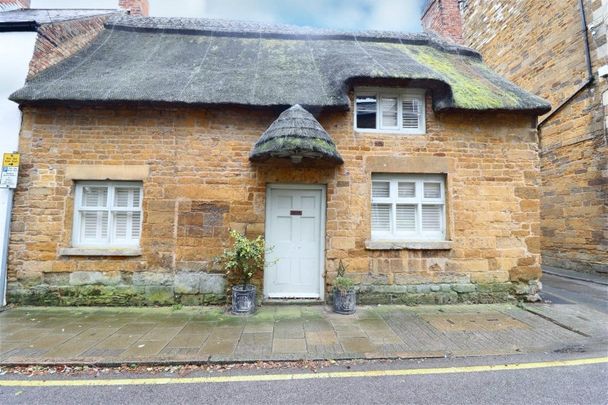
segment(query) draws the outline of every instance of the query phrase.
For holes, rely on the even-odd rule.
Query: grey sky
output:
[[[419,19],[423,0],[178,0],[150,0],[150,15],[155,16],[174,16],[220,18],[282,23],[350,30],[394,30],[412,32],[420,31]],[[116,8],[119,0],[31,0],[31,7],[36,8]]]

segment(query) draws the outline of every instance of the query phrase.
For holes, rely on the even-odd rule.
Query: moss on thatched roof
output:
[[[328,160],[342,165],[343,161],[338,151],[335,144],[329,135],[315,118],[307,111],[298,104],[281,113],[279,117],[273,122],[256,143],[250,155],[250,161],[262,161],[272,157],[283,158],[295,158],[299,157]]]
[[[203,105],[233,105],[286,108],[299,103],[307,108],[346,109],[350,107],[348,92],[354,82],[371,84],[375,81],[389,79],[399,85],[433,88],[433,106],[437,111],[453,109],[523,111],[538,114],[549,111],[550,107],[547,102],[523,90],[494,73],[483,64],[478,53],[468,48],[448,44],[429,34],[408,34],[389,32],[362,32],[354,33],[286,26],[203,19],[132,17],[117,17],[109,20],[101,34],[86,48],[28,81],[24,87],[13,94],[11,99],[20,103],[64,102],[97,104],[126,102],[141,103],[165,103]]]

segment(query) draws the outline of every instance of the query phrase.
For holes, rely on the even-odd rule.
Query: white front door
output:
[[[324,207],[325,190],[323,186],[295,185],[270,185],[267,191],[266,228],[266,243],[270,250],[266,257],[266,267],[264,277],[264,289],[266,298],[322,298],[322,269],[324,245]]]

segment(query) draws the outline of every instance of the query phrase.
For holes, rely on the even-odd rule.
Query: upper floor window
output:
[[[73,236],[73,245],[77,247],[109,247],[113,248],[120,247],[135,247],[139,245],[142,219],[142,182],[116,182],[98,181],[96,182],[80,182],[76,183]]]
[[[405,241],[430,240],[437,240],[441,241],[445,239],[445,179],[443,175],[429,175],[425,174],[409,175],[379,175],[373,174],[372,179],[371,216],[371,224],[372,240],[401,240]]]
[[[399,133],[420,134],[425,133],[425,91],[420,89],[375,89],[362,87],[355,90],[355,128],[358,130],[376,132]]]

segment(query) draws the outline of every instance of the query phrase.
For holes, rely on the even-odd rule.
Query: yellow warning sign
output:
[[[2,170],[0,174],[0,188],[9,188],[14,189],[17,185],[18,175],[20,156],[18,153],[4,153],[3,158]]]
[[[19,153],[4,153],[3,158],[3,162],[2,166],[6,166],[11,167],[19,166],[20,157]]]

